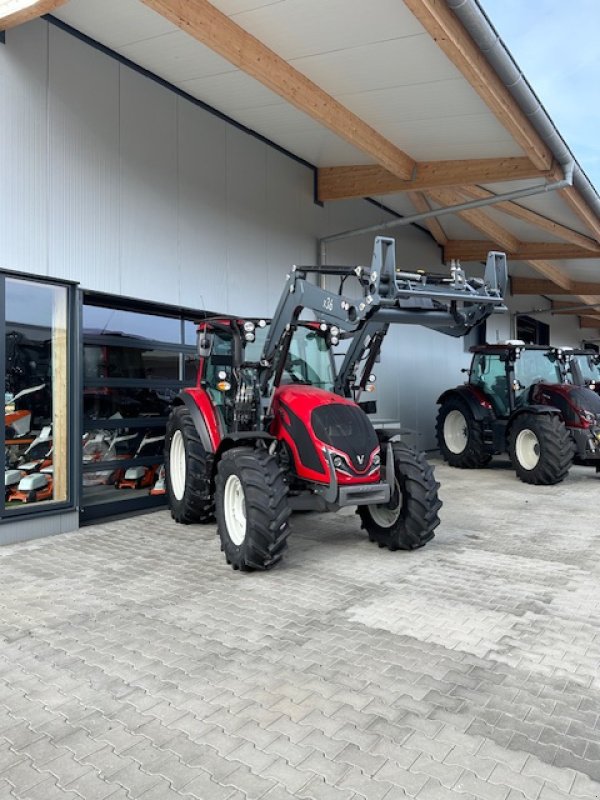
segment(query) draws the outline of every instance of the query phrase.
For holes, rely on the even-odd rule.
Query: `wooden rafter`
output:
[[[586,329],[600,329],[600,317],[579,316],[579,327]]]
[[[206,0],[141,0],[149,7],[194,38],[211,49],[346,141],[367,154],[388,171],[403,179],[411,178],[415,164],[414,160],[278,55]]]
[[[503,201],[492,207],[512,217],[519,219],[543,230],[563,240],[591,250],[596,250],[599,245],[596,241],[516,203],[517,202]],[[494,196],[492,192],[477,186],[468,186],[459,190],[465,200],[488,198]]]
[[[435,240],[440,245],[445,245],[448,240],[441,224],[437,218],[433,217],[422,221],[422,224],[426,226]],[[431,208],[425,197],[420,192],[410,192],[408,196],[414,207],[417,213],[425,213],[431,210]]]
[[[596,283],[573,280],[569,289],[557,285],[550,280],[543,280],[536,278],[513,276],[511,279],[511,290],[513,295],[555,295],[572,294],[581,296],[590,295],[600,295],[600,283]]]
[[[68,0],[39,0],[20,10],[14,11],[10,10],[15,5],[8,0],[0,0],[0,30],[5,30],[27,22],[48,13],[51,13],[59,7],[65,4]]]
[[[500,122],[511,134],[523,149],[534,165],[541,169],[549,169],[552,162],[552,155],[525,115],[460,22],[447,5],[439,0],[404,0],[405,4],[411,11],[438,45],[470,83]]]
[[[545,278],[551,281],[556,286],[568,291],[572,290],[573,285],[573,281],[559,266],[547,261],[531,260],[524,262]]]
[[[560,191],[561,196],[585,223],[593,234],[596,239],[600,242],[600,220],[590,209],[576,189],[571,186]]]
[[[479,231],[490,238],[495,244],[495,249],[501,248],[510,252],[516,251],[520,245],[518,239],[489,216],[483,208],[458,212],[457,216],[466,221]],[[447,207],[463,202],[463,197],[455,190],[447,188],[429,189],[426,194],[443,207]]]
[[[559,179],[561,175],[558,167],[548,170],[541,170],[533,165],[529,159],[524,157],[498,158],[420,162],[415,164],[414,172],[410,180],[403,180],[377,165],[359,165],[321,168],[318,172],[318,200],[325,201],[420,190],[432,187],[454,186],[536,178]]]
[[[551,307],[553,312],[557,314],[571,315],[580,313],[586,316],[592,314],[600,316],[600,297],[596,296],[580,295],[574,295],[572,299],[568,301],[551,301]],[[577,308],[578,305],[585,306],[590,306],[589,311],[585,308]]]
[[[527,261],[536,260],[542,261],[568,259],[588,259],[600,257],[600,246],[594,251],[569,244],[540,242],[520,242],[518,249],[510,255],[513,260]],[[487,252],[495,246],[495,242],[476,240],[449,240],[445,248],[446,259],[459,258],[465,261],[478,261],[485,260]]]

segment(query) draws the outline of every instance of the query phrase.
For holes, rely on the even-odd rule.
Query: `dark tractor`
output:
[[[584,385],[576,385],[565,382],[565,366],[569,358],[568,353],[560,349],[529,345],[514,341],[503,344],[485,345],[471,348],[473,355],[467,384],[444,392],[438,400],[440,407],[437,419],[437,439],[443,458],[452,466],[463,468],[477,468],[488,464],[493,455],[508,452],[513,466],[519,478],[526,483],[541,485],[556,484],[565,478],[573,462],[589,465],[600,465],[600,397]]]
[[[196,388],[185,389],[175,401],[167,426],[165,449],[166,487],[173,518],[180,523],[202,522],[216,516],[222,551],[234,570],[269,569],[281,559],[289,532],[288,521],[291,510],[332,510],[355,505],[370,539],[391,550],[419,548],[433,538],[440,507],[433,471],[422,454],[393,437],[398,431],[376,431],[366,412],[374,412],[374,403],[362,403],[363,392],[372,388],[372,370],[390,323],[420,324],[459,337],[501,306],[506,279],[506,261],[503,254],[490,254],[484,280],[468,281],[459,267],[448,277],[396,272],[393,240],[378,238],[371,267],[300,267],[292,269],[272,320],[221,316],[201,321],[198,332],[200,363]],[[308,279],[319,276],[339,280],[338,291],[327,290]],[[331,351],[343,338],[347,346],[337,370]],[[315,319],[299,320],[305,308]],[[345,294],[353,285],[356,295]]]

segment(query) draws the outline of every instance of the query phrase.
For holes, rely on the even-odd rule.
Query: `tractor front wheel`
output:
[[[517,475],[523,482],[536,485],[553,485],[559,483],[567,476],[574,457],[574,444],[570,434],[565,425],[557,415],[524,413],[515,420],[509,432],[509,455]]]
[[[189,411],[185,406],[181,405],[174,408],[167,422],[165,442],[165,462],[166,490],[172,517],[176,522],[184,524],[209,521],[213,513],[213,499],[211,495],[211,481],[208,472],[208,454],[203,446]]]
[[[389,503],[358,507],[358,513],[371,541],[378,543],[380,547],[386,547],[390,550],[412,550],[423,546],[434,537],[434,530],[439,524],[438,512],[442,505],[437,492],[439,486],[434,477],[433,470],[426,460],[423,454],[402,443],[392,443],[395,478],[395,490]]]
[[[452,466],[462,468],[476,468],[484,466],[491,460],[492,456],[486,449],[483,437],[483,428],[482,423],[476,420],[466,404],[457,399],[451,398],[443,403],[438,413],[436,429],[438,445],[445,461]]]
[[[289,533],[288,521],[290,514],[284,473],[276,459],[265,450],[244,447],[228,450],[219,462],[216,479],[215,503],[218,531],[221,541],[221,548],[228,562],[235,570],[250,571],[256,569],[270,569],[280,560],[286,547]]]

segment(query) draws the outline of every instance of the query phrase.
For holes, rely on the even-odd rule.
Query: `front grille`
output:
[[[311,422],[315,435],[324,443],[346,454],[352,466],[358,471],[364,471],[368,464],[370,455],[378,447],[378,440],[375,432],[365,413],[356,406],[339,403],[333,403],[316,408],[311,414]]]

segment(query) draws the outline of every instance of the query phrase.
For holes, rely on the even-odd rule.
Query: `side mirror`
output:
[[[198,333],[197,346],[198,354],[200,358],[208,358],[212,351],[214,336],[205,331],[201,331]]]

